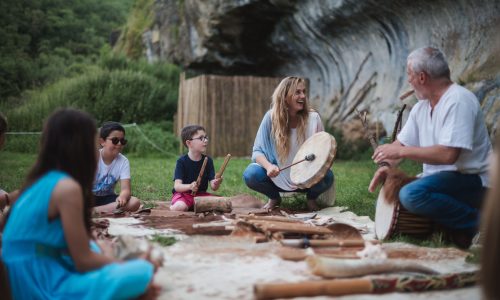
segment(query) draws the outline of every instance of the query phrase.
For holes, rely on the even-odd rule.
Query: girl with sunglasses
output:
[[[100,134],[99,143],[101,147],[98,158],[98,167],[93,188],[93,192],[95,196],[95,211],[99,213],[103,213],[127,211],[135,211],[139,209],[141,200],[131,195],[131,188],[130,165],[128,159],[121,153],[127,142],[125,138],[125,129],[119,122],[105,122],[100,129]],[[117,196],[115,192],[115,185],[120,180],[120,192]]]

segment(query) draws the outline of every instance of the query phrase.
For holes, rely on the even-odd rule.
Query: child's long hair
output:
[[[272,123],[272,135],[274,138],[279,161],[284,163],[289,154],[290,146],[290,141],[289,137],[290,133],[288,109],[286,101],[287,99],[291,99],[300,83],[306,84],[304,79],[299,77],[285,77],[280,83],[274,91],[272,97],[271,117]],[[302,144],[305,140],[309,114],[308,99],[305,100],[303,110],[298,112],[297,138],[299,144]]]
[[[500,288],[498,275],[500,268],[500,179],[500,138],[497,138],[494,154],[495,158],[495,162],[492,167],[490,182],[490,189],[487,195],[482,211],[481,216],[482,220],[481,225],[481,239],[484,241],[481,256],[481,280],[485,299],[500,299]]]
[[[29,173],[22,189],[23,191],[30,186],[47,172],[53,170],[59,170],[68,174],[81,185],[83,191],[84,209],[84,218],[87,231],[90,235],[91,213],[94,202],[93,198],[92,189],[97,163],[96,137],[97,131],[96,124],[93,118],[88,114],[84,112],[72,109],[61,109],[54,112],[45,123],[41,139],[38,157],[35,163]]]

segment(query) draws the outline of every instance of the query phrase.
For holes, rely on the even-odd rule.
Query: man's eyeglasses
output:
[[[112,137],[114,138],[107,138],[112,141],[113,145],[117,145],[120,142],[123,146],[127,144],[128,141],[124,138]]]
[[[201,142],[205,141],[207,142],[209,141],[209,137],[207,136],[199,136],[201,137],[193,138],[188,139],[191,140],[200,140]]]

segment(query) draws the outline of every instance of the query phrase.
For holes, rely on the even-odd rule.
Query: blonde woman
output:
[[[243,177],[248,187],[267,196],[269,200],[263,208],[272,209],[279,205],[281,201],[279,192],[305,192],[307,196],[307,205],[310,210],[317,210],[316,198],[333,184],[334,176],[330,169],[320,182],[308,189],[301,190],[290,180],[290,168],[280,172],[280,168],[291,164],[296,153],[305,140],[314,134],[324,130],[319,114],[309,108],[306,93],[305,79],[298,77],[285,77],[273,92],[271,109],[265,115],[261,123],[254,143],[252,155],[252,162],[244,172]]]

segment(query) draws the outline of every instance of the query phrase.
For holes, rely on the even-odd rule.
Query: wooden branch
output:
[[[402,116],[404,111],[406,107],[406,105],[405,103],[398,113],[397,118],[393,131],[391,139],[392,143],[393,142],[396,140],[397,136],[398,133],[400,132],[402,123]]]
[[[355,111],[360,119],[364,128],[369,141],[371,146],[373,149],[374,150],[378,147],[378,143],[376,142],[374,134],[369,130],[369,126],[366,117],[366,112],[364,112],[363,116],[355,107]]]
[[[205,157],[205,158],[202,165],[200,172],[196,181],[197,187],[199,188],[201,182],[206,166],[208,158],[209,157]],[[193,197],[194,195],[195,197],[196,193],[194,190],[192,193]]]
[[[221,178],[229,161],[231,157],[231,154],[227,154],[223,163],[219,171],[219,172],[216,173],[215,178]]]
[[[355,109],[365,98],[369,91],[377,85],[377,82],[372,82],[374,77],[376,77],[377,73],[378,72],[374,72],[370,78],[366,81],[364,85],[360,88],[352,99],[352,103],[345,111],[344,115],[340,117],[342,121],[343,121],[352,114],[352,113]]]

